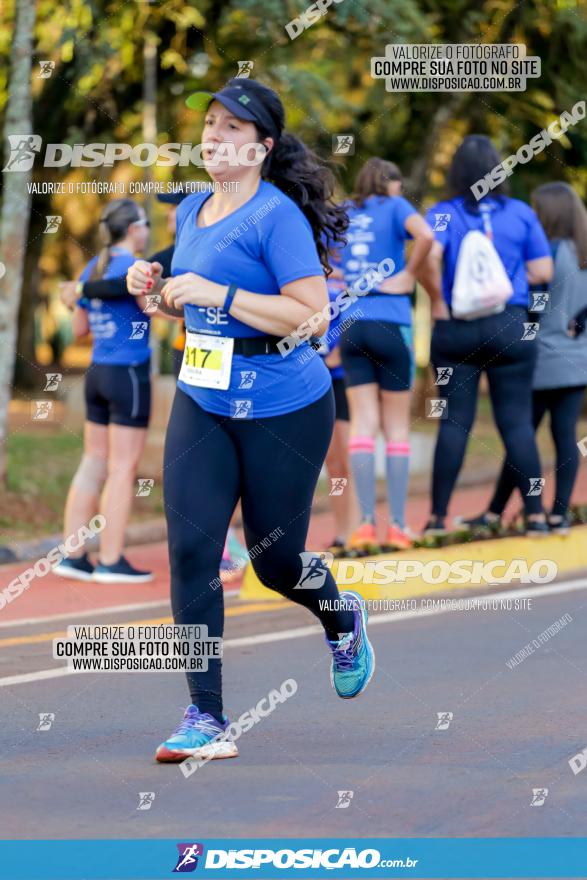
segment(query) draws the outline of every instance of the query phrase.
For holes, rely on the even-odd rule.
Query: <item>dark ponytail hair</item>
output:
[[[102,278],[108,266],[111,256],[111,248],[125,237],[129,227],[132,223],[142,220],[138,205],[131,199],[117,199],[110,202],[103,211],[100,219],[98,233],[102,247],[89,278],[90,281],[98,280]]]
[[[478,204],[471,190],[471,186],[482,178],[496,166],[502,163],[500,156],[490,139],[484,135],[467,135],[457,149],[452,159],[448,174],[448,186],[451,198],[461,196],[467,209],[478,212]],[[493,196],[507,194],[508,186],[506,181],[492,188]]]
[[[272,131],[255,123],[260,142],[269,136],[274,139],[274,145],[265,159],[261,169],[262,177],[275,185],[297,204],[310,223],[321,263],[327,273],[331,271],[328,253],[330,249],[345,243],[344,233],[349,223],[345,208],[333,202],[336,180],[331,166],[310,149],[297,136],[284,132],[285,120],[285,111],[279,96],[270,88],[255,80],[248,79],[247,90],[253,91],[269,113],[273,123]]]

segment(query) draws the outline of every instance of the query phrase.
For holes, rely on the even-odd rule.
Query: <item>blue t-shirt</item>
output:
[[[310,276],[322,276],[323,272],[309,222],[296,204],[279,189],[266,181],[261,181],[256,194],[232,214],[206,227],[197,227],[197,215],[210,193],[196,193],[184,199],[177,209],[176,221],[177,233],[172,265],[172,276],[192,272],[223,285],[237,284],[239,288],[258,294],[279,295],[281,287],[290,282]],[[300,357],[310,346],[306,342],[283,357],[280,353],[247,357],[233,353],[230,383],[227,390],[203,388],[180,381],[177,386],[210,413],[235,417],[263,418],[287,413],[311,404],[327,393],[331,383],[328,371],[319,357]],[[219,307],[209,308],[185,305],[185,321],[187,330],[218,336],[250,337],[267,335],[228,315]]]
[[[488,212],[493,234],[493,242],[512,284],[513,293],[507,304],[527,307],[529,288],[525,265],[527,261],[552,255],[549,244],[543,229],[533,209],[523,201],[503,196],[496,197],[488,196],[478,202]],[[435,204],[428,212],[426,218],[443,248],[443,294],[447,304],[451,304],[453,284],[460,245],[467,232],[471,230],[484,231],[483,219],[481,211],[474,213],[464,205],[462,196]]]
[[[133,365],[143,363],[150,359],[149,337],[150,317],[140,309],[135,297],[129,294],[127,296],[106,300],[81,298],[77,304],[87,310],[90,328],[93,339],[92,364]],[[131,252],[123,248],[114,247],[111,251],[111,258],[103,276],[105,280],[125,275],[136,258]],[[83,282],[88,281],[92,270],[98,258],[94,257],[81,273],[79,280]]]
[[[402,196],[390,196],[374,195],[367,198],[361,208],[352,203],[346,205],[351,224],[346,234],[347,244],[342,250],[341,256],[346,285],[350,287],[369,270],[376,269],[383,259],[393,259],[395,275],[405,267],[405,241],[411,237],[405,227],[405,220],[418,211]],[[351,315],[360,308],[362,313],[357,320],[374,320],[408,325],[412,324],[411,300],[409,295],[402,296],[379,293],[375,287],[373,291],[361,296],[345,313]]]

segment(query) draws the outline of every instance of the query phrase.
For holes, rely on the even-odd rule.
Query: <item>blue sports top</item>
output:
[[[503,196],[487,196],[479,202],[489,213],[493,236],[493,242],[512,284],[513,292],[508,304],[527,307],[529,288],[525,266],[527,261],[551,255],[550,247],[543,229],[533,209],[523,201]],[[428,212],[426,218],[437,239],[444,248],[443,273],[443,294],[447,304],[451,304],[453,284],[460,245],[467,232],[471,230],[484,231],[482,214],[465,205],[462,196],[437,203]]]
[[[87,310],[90,328],[93,339],[92,364],[135,365],[149,360],[151,352],[149,346],[150,316],[141,310],[135,297],[129,294],[127,296],[104,300],[81,298],[77,304]],[[102,278],[109,279],[125,275],[136,258],[131,252],[124,248],[112,247],[111,258]],[[87,282],[98,257],[94,257],[86,266],[80,276],[79,281]]]
[[[383,259],[393,259],[395,275],[405,267],[405,242],[411,238],[405,227],[405,221],[418,211],[411,203],[401,196],[374,195],[367,198],[361,208],[352,202],[347,205],[350,224],[346,237],[348,242],[341,252],[342,265],[346,283],[349,288],[369,270],[376,269]],[[377,294],[377,287],[372,292],[360,297],[347,311],[348,316],[360,308],[362,315],[358,316],[357,320],[374,320],[408,325],[412,324],[411,300],[409,295]]]
[[[310,276],[324,276],[309,222],[296,204],[280,190],[269,182],[262,180],[255,195],[230,215],[206,227],[197,227],[198,213],[211,192],[196,193],[184,199],[178,207],[176,216],[177,232],[171,275],[193,272],[222,285],[236,284],[240,288],[257,294],[278,295],[285,284]],[[303,354],[313,350],[305,342],[283,357],[280,353],[247,357],[233,353],[229,389],[204,388],[180,381],[177,386],[210,413],[238,417],[261,418],[284,414],[313,403],[326,393],[331,383],[330,374],[319,357],[303,358]],[[265,334],[234,318],[219,307],[210,308],[185,305],[186,330],[218,336],[241,337],[261,336]],[[237,415],[246,410],[246,416]]]

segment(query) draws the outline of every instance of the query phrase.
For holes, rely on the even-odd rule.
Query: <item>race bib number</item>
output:
[[[224,390],[228,389],[230,382],[234,339],[227,337],[216,337],[187,330],[183,362],[178,380],[194,386]]]

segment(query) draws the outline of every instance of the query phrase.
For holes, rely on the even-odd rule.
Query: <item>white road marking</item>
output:
[[[583,590],[587,588],[587,578],[560,582],[548,585],[525,588],[502,592],[479,595],[475,594],[460,598],[464,601],[477,601],[540,598]],[[241,647],[263,644],[304,637],[312,634],[324,632],[322,626],[318,624],[303,627],[225,640],[222,648]],[[462,613],[449,607],[440,607],[418,610],[382,613],[372,617],[368,626],[380,625],[386,623],[397,623],[406,620],[449,613]],[[40,671],[0,678],[0,687],[10,686],[70,675],[88,674],[83,672],[70,672],[65,666]],[[459,597],[447,597],[459,602]],[[422,598],[436,598],[434,597],[418,597]]]
[[[0,629],[49,623],[62,620],[83,618],[145,610],[165,606],[170,607],[170,598],[150,601],[148,602],[110,606],[84,611],[73,611],[35,618],[26,618],[0,622]],[[232,598],[237,595],[238,590],[224,590],[224,600]]]

